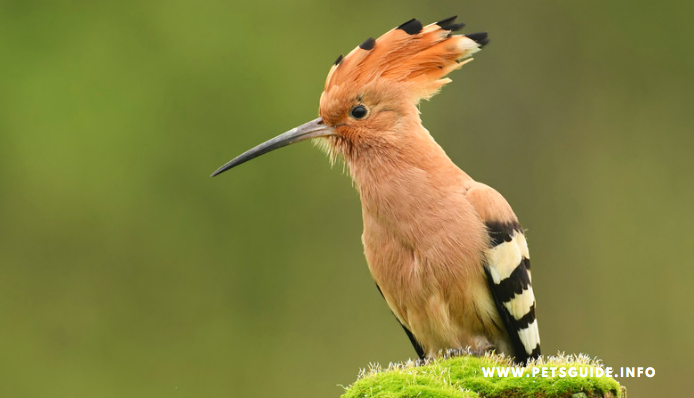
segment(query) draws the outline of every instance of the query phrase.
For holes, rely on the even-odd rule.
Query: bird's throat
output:
[[[408,139],[403,141],[406,145],[377,146],[367,147],[354,147],[344,153],[345,160],[349,167],[351,176],[360,193],[364,216],[371,216],[391,223],[416,217],[424,210],[433,206],[445,206],[452,190],[459,189],[471,178],[456,166],[437,143],[427,134],[419,134],[417,140]]]

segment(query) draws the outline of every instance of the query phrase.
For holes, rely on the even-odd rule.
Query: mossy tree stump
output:
[[[495,355],[488,355],[481,357],[461,355],[451,357],[447,356],[421,364],[410,362],[403,364],[395,364],[384,370],[377,366],[373,366],[361,372],[357,381],[347,388],[341,398],[460,398],[464,397],[477,398],[522,398],[526,397],[553,398],[613,398],[617,397],[626,398],[626,390],[611,377],[604,376],[568,377],[569,368],[575,368],[578,372],[584,367],[584,374],[591,368],[603,368],[600,362],[582,355],[549,357],[528,364],[523,370],[522,376],[500,377],[495,371],[493,376],[485,375],[482,369],[501,368],[513,366],[506,357]],[[559,368],[564,368],[567,375],[563,377],[559,376]],[[546,367],[545,373],[549,377],[542,377],[542,369]],[[551,368],[555,368],[555,376],[551,377]]]

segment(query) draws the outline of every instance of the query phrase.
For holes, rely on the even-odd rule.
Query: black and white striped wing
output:
[[[490,236],[490,247],[486,253],[485,271],[487,275],[489,286],[497,308],[508,332],[510,340],[516,354],[516,362],[525,363],[528,358],[538,358],[540,354],[540,340],[537,321],[535,314],[535,299],[531,283],[529,251],[523,230],[517,221],[503,222],[486,221],[486,225]]]

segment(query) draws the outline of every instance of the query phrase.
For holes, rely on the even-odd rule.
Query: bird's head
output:
[[[213,176],[270,151],[297,142],[312,138],[324,138],[331,155],[349,155],[355,148],[376,147],[407,138],[403,134],[410,131],[409,127],[420,122],[417,104],[423,99],[430,99],[444,85],[451,81],[446,75],[471,60],[470,56],[488,43],[486,32],[458,36],[452,33],[463,28],[463,23],[454,23],[456,16],[425,26],[413,19],[389,31],[377,39],[369,38],[345,56],[340,56],[330,69],[320,101],[320,117],[280,135],[242,154],[217,170]]]

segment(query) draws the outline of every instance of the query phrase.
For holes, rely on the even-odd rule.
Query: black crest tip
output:
[[[483,47],[489,43],[490,41],[488,37],[488,33],[486,32],[478,32],[474,33],[466,34],[465,36],[474,41],[480,45],[480,47]]]
[[[373,49],[376,43],[376,40],[373,38],[371,37],[369,38],[359,45],[360,48],[367,51]]]
[[[343,59],[343,55],[341,53],[334,63],[334,65],[339,65]]]
[[[418,20],[413,18],[397,27],[396,29],[400,29],[406,32],[407,34],[412,35],[420,33],[422,31],[423,27],[422,23]]]
[[[444,28],[443,29],[451,31],[458,31],[464,28],[467,25],[464,23],[459,23],[455,24],[451,24],[447,26]]]
[[[440,27],[445,30],[453,31],[457,31],[461,29],[465,26],[465,23],[452,23],[456,20],[457,16],[453,16],[453,17],[448,18],[438,22],[436,24]]]
[[[436,24],[443,28],[445,28],[443,27],[452,23],[457,19],[457,15],[450,17],[440,21],[436,22]]]

